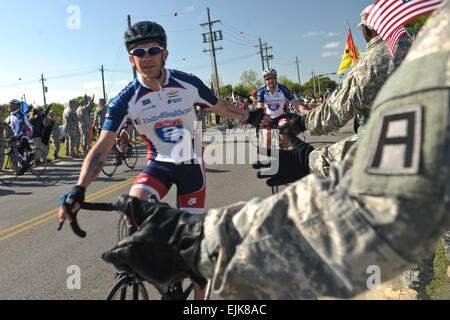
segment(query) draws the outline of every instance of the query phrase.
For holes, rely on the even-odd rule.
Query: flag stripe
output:
[[[394,58],[394,54],[395,48],[397,44],[399,39],[402,35],[406,33],[406,30],[402,27],[401,27],[395,31],[394,32],[388,40],[387,42],[386,42],[389,49],[393,58]]]
[[[366,18],[367,21],[386,42],[389,39],[393,32],[408,22],[424,14],[432,12],[442,4],[442,0],[414,0],[404,3],[403,0],[378,0],[368,14]]]
[[[401,26],[421,15],[428,13],[432,11],[436,8],[436,4],[429,4],[421,6],[412,8],[412,6],[404,11],[396,10],[395,15],[396,16],[392,16],[391,20],[387,20],[383,30],[380,35],[384,39],[390,36],[395,30],[398,26]]]

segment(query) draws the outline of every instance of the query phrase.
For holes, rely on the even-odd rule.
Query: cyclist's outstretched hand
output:
[[[62,224],[67,218],[71,223],[72,219],[69,213],[70,212],[74,213],[78,211],[84,201],[85,195],[85,188],[81,186],[74,186],[72,190],[60,197],[59,219]]]
[[[114,265],[119,270],[132,271],[149,281],[156,284],[165,284],[175,282],[187,277],[191,277],[202,287],[206,285],[206,280],[197,269],[197,264],[200,248],[200,243],[203,237],[203,225],[204,215],[194,215],[171,207],[166,204],[153,203],[123,194],[119,199],[117,203],[118,210],[128,215],[139,226],[138,230],[128,237],[119,242],[116,246],[102,255],[103,260]]]
[[[293,146],[293,149],[289,150],[277,149],[278,153],[272,152],[269,150],[260,150],[271,156],[271,160],[269,164],[256,164],[252,166],[256,169],[260,169],[257,174],[258,178],[263,179],[270,178],[265,182],[269,186],[278,186],[297,181],[310,173],[309,166],[309,154],[314,148],[309,144],[297,138],[296,142]]]

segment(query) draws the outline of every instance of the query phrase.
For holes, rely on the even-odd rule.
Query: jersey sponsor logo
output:
[[[162,112],[158,115],[150,117],[144,118],[142,120],[143,124],[145,124],[158,121],[163,119],[166,118],[180,117],[184,116],[184,115],[194,111],[193,107],[191,105],[190,107],[183,109],[179,109],[169,112],[166,111]]]
[[[419,105],[402,108],[382,113],[378,122],[377,122],[373,136],[373,146],[377,146],[371,150],[366,169],[368,173],[391,175],[398,174],[418,174],[420,167],[420,161],[422,149],[422,107]]]
[[[187,203],[188,203],[189,206],[193,206],[193,205],[197,204],[197,198],[190,198]]]
[[[177,90],[173,90],[167,93],[169,94],[166,95],[173,97],[173,96],[177,96],[178,95],[178,91]]]
[[[149,106],[141,110],[142,111],[144,111],[156,108],[156,106],[154,105],[150,105],[152,106]]]
[[[148,179],[147,177],[144,177],[139,179],[138,178],[137,183],[145,183],[149,180]]]
[[[174,120],[172,121],[165,121],[156,123],[154,128],[157,135],[162,141],[169,143],[173,143],[175,144],[179,142],[183,139],[183,125],[181,120]]]
[[[183,99],[181,98],[176,98],[174,99],[170,99],[168,100],[168,104],[181,102]]]
[[[151,100],[150,99],[146,99],[142,101],[142,103],[143,105],[147,105],[151,103]]]
[[[105,118],[109,118],[110,117],[110,113],[108,112],[106,112]]]
[[[276,111],[280,108],[280,104],[267,104],[268,109],[272,111]]]

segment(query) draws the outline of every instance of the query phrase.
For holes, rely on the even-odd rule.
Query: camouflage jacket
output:
[[[99,129],[101,129],[103,125],[105,118],[107,110],[107,105],[103,105],[105,106],[98,106],[94,114],[94,125],[93,123],[94,128]]]
[[[374,277],[379,277],[380,283],[392,278],[434,250],[440,238],[450,227],[450,119],[450,39],[448,29],[450,18],[450,4],[448,1],[430,17],[405,60],[378,94],[364,136],[348,152],[339,165],[330,167],[330,176],[326,178],[310,175],[287,188],[282,192],[265,199],[255,199],[208,211],[205,217],[198,268],[206,278],[212,278],[212,291],[227,299],[301,299],[325,296],[348,298],[375,286]]]
[[[379,35],[369,41],[365,52],[360,57],[356,65],[328,99],[324,103],[310,111],[306,116],[305,123],[307,130],[313,135],[324,135],[336,131],[342,127],[358,113],[369,114],[377,93],[392,73],[401,63],[411,45],[411,40],[404,34],[400,39],[396,47],[393,59],[387,46],[383,39]]]
[[[89,115],[92,110],[94,106],[93,102],[91,99],[88,104],[89,105],[83,106],[79,106],[76,112],[79,120],[79,125],[81,129],[85,129],[90,127],[90,120]]]
[[[64,130],[69,131],[74,131],[78,130],[78,117],[75,111],[70,107],[66,107],[64,110],[63,115],[63,126]]]

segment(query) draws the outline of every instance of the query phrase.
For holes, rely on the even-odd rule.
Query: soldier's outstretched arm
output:
[[[357,146],[352,148],[338,168],[332,166],[329,178],[324,180],[311,174],[278,194],[266,199],[255,199],[223,208],[209,210],[205,218],[198,268],[205,278],[213,277],[213,291],[225,298],[244,299],[296,299],[326,296],[349,298],[372,287],[377,276],[381,282],[391,279],[406,269],[408,265],[433,251],[440,238],[450,227],[450,102],[450,38],[446,29],[450,16],[450,5],[448,1],[430,17],[404,62],[388,81],[378,95],[364,136]]]

